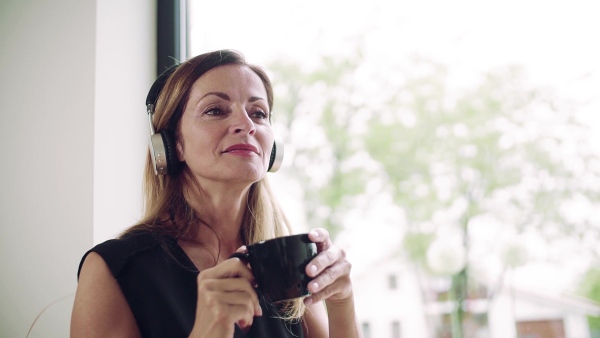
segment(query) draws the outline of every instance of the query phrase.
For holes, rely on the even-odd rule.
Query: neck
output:
[[[242,222],[247,207],[248,193],[251,186],[235,189],[229,185],[225,190],[222,186],[214,189],[206,189],[203,185],[202,189],[193,189],[189,188],[185,193],[186,200],[201,220],[198,230],[193,238],[189,238],[189,240],[203,244],[210,248],[217,250],[223,255],[228,256],[243,244],[243,239],[241,234]]]

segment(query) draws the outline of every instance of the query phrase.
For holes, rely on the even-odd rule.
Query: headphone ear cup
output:
[[[157,175],[167,174],[167,159],[165,151],[165,147],[162,136],[161,134],[151,134],[149,142],[149,149],[150,153],[155,174]]]
[[[176,143],[170,132],[167,130],[162,130],[160,133],[164,147],[165,151],[165,155],[167,164],[166,173],[170,175],[173,175],[179,172],[181,165],[177,155]]]
[[[274,142],[270,156],[270,160],[268,170],[268,172],[275,172],[280,168],[283,161],[284,151],[283,142],[279,141],[281,140],[276,139]]]
[[[160,134],[152,134],[150,137],[149,148],[154,169],[155,174],[160,175],[168,174],[173,175],[179,171],[181,165],[177,157],[176,148],[175,143],[167,130],[163,130]]]

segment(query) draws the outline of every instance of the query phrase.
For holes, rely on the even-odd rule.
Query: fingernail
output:
[[[258,310],[258,316],[262,316],[263,314],[262,309],[259,305]]]
[[[309,268],[309,273],[314,276],[317,271],[317,266],[315,265],[311,265]]]
[[[315,282],[313,283],[312,284],[312,289],[314,290],[313,292],[317,291],[319,287],[319,284]]]
[[[304,304],[308,306],[308,305],[312,304],[313,300],[311,297],[308,297],[304,299]]]
[[[316,231],[311,231],[311,235],[312,233],[313,237],[317,237],[318,238],[319,237],[319,233]]]

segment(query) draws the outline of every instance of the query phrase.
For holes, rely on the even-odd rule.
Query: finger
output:
[[[247,304],[256,316],[262,315],[262,311],[256,291],[249,283],[249,282],[239,278],[231,278],[216,280],[214,279],[201,281],[198,286],[199,289],[198,296],[204,298],[206,303],[211,306],[223,303],[233,305],[238,305]]]
[[[225,278],[223,279],[207,279],[199,281],[199,286],[204,290],[220,292],[225,292],[246,291],[253,294],[256,294],[256,292],[250,281],[243,278]]]
[[[240,268],[240,264],[242,265],[241,270],[237,271],[241,273],[238,277],[244,278],[250,282],[254,288],[258,287],[255,278],[249,265],[245,260],[235,257],[237,258],[233,258],[227,259],[233,261],[228,263],[229,264],[233,264],[235,268]]]
[[[202,297],[197,300],[199,300],[196,315],[196,322],[199,327],[204,328],[213,328],[218,326],[227,327],[233,327],[233,324],[237,323],[243,327],[253,324],[253,312],[249,310],[248,306],[244,304],[229,304],[219,297],[214,297],[212,294],[207,297]],[[207,300],[204,298],[209,298],[212,302],[201,302]]]
[[[315,294],[332,285],[338,280],[343,279],[347,280],[349,284],[349,277],[351,269],[351,264],[347,261],[343,260],[329,267],[308,283],[308,289],[311,294]]]
[[[228,311],[229,311],[231,312],[231,316],[235,318],[234,322],[238,324],[241,328],[245,328],[252,325],[254,318],[254,316],[252,312],[248,312],[243,306],[238,306],[232,305],[234,306],[229,306]]]
[[[247,252],[247,247],[244,245],[240,246],[236,251],[236,253],[243,253]]]
[[[254,277],[251,270],[248,266],[246,262],[242,259],[236,257],[225,260],[221,264],[223,269],[227,277],[242,277],[248,279],[254,279]],[[232,276],[227,274],[229,273],[227,272],[237,274]]]
[[[316,245],[317,251],[319,253],[327,250],[333,246],[329,233],[326,229],[322,228],[317,228],[310,231],[308,235],[310,240]]]
[[[307,305],[320,302],[320,301],[329,299],[332,287],[330,287],[322,290],[321,292],[313,294],[304,298],[304,304]]]
[[[322,228],[316,228],[309,231],[308,235],[310,240],[314,242],[315,244],[324,243],[330,242],[330,237],[329,233],[326,229]]]
[[[225,303],[231,306],[236,306],[245,307],[249,313],[253,316],[262,316],[262,310],[259,303],[258,304],[258,299],[247,292],[241,291],[235,291],[233,292],[228,292],[219,294],[220,301]],[[257,293],[253,292],[254,296]]]
[[[246,305],[242,304],[229,304],[223,303],[218,306],[211,308],[210,311],[215,311],[214,315],[218,318],[226,318],[226,321],[230,323],[239,323],[240,326],[247,326],[252,324],[254,315],[252,311],[250,311]]]
[[[335,280],[335,282],[325,287],[321,286],[318,287],[318,292],[313,293],[308,297],[305,298],[304,303],[307,305],[318,302],[322,300],[338,300],[347,298],[352,292],[352,287],[349,278],[343,278]]]
[[[198,294],[201,294],[205,290],[224,292],[229,292],[239,290],[246,290],[252,297],[256,309],[259,310],[260,308],[255,288],[257,284],[251,271],[246,265],[237,258],[233,258],[227,260],[212,268],[204,270],[197,276]]]
[[[254,277],[251,271],[247,265],[243,261],[238,258],[232,258],[226,260],[214,267],[209,269],[202,270],[198,275],[198,279],[211,279],[234,278],[239,277],[244,278],[250,281],[254,281]]]
[[[316,257],[311,260],[307,265],[305,270],[306,274],[310,277],[314,277],[322,273],[323,271],[337,262],[345,259],[345,251],[339,248],[333,246],[326,250],[318,253]]]

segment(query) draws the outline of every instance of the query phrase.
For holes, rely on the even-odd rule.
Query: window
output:
[[[398,286],[397,285],[397,276],[393,274],[389,275],[388,276],[388,285],[389,289],[394,290],[396,290]]]
[[[385,0],[351,3],[311,0],[204,1],[190,0],[189,25],[190,56],[221,48],[234,48],[245,54],[249,62],[264,66],[272,77],[275,91],[274,131],[287,145],[282,169],[268,178],[286,213],[299,231],[324,225],[353,260],[354,283],[357,307],[381,308],[370,304],[390,302],[390,291],[401,286],[408,293],[426,296],[398,303],[409,308],[441,308],[434,319],[417,318],[418,333],[409,332],[414,325],[403,327],[404,336],[434,335],[436,328],[448,334],[448,311],[462,307],[478,310],[463,318],[462,327],[476,326],[479,333],[499,326],[492,315],[488,319],[486,306],[507,306],[491,310],[514,314],[515,337],[519,310],[533,311],[526,317],[547,320],[544,309],[530,293],[543,298],[539,303],[577,304],[576,297],[568,297],[563,290],[577,290],[579,295],[600,301],[597,289],[600,279],[594,264],[600,242],[599,198],[593,194],[600,190],[600,117],[600,50],[592,43],[600,29],[593,1],[553,2],[510,0],[493,5],[471,0],[446,1],[441,0],[397,2]],[[369,313],[369,322],[363,322],[363,330],[389,327],[389,321],[376,322],[377,313]],[[590,313],[578,313],[579,305],[567,310],[579,320],[599,311],[600,307],[580,304]],[[397,270],[392,275],[382,261],[393,264]],[[388,289],[374,290],[387,278]]]
[[[400,322],[396,321],[393,321],[391,325],[391,329],[392,333],[391,337],[394,338],[401,338],[401,327]]]
[[[369,322],[363,322],[361,326],[363,337],[364,338],[372,338],[371,331],[371,327]]]
[[[178,62],[186,59],[189,54],[188,49],[189,42],[187,37],[188,27],[187,18],[188,20],[188,4],[187,0],[156,0],[157,7],[156,12],[157,35],[156,48],[157,75]]]

